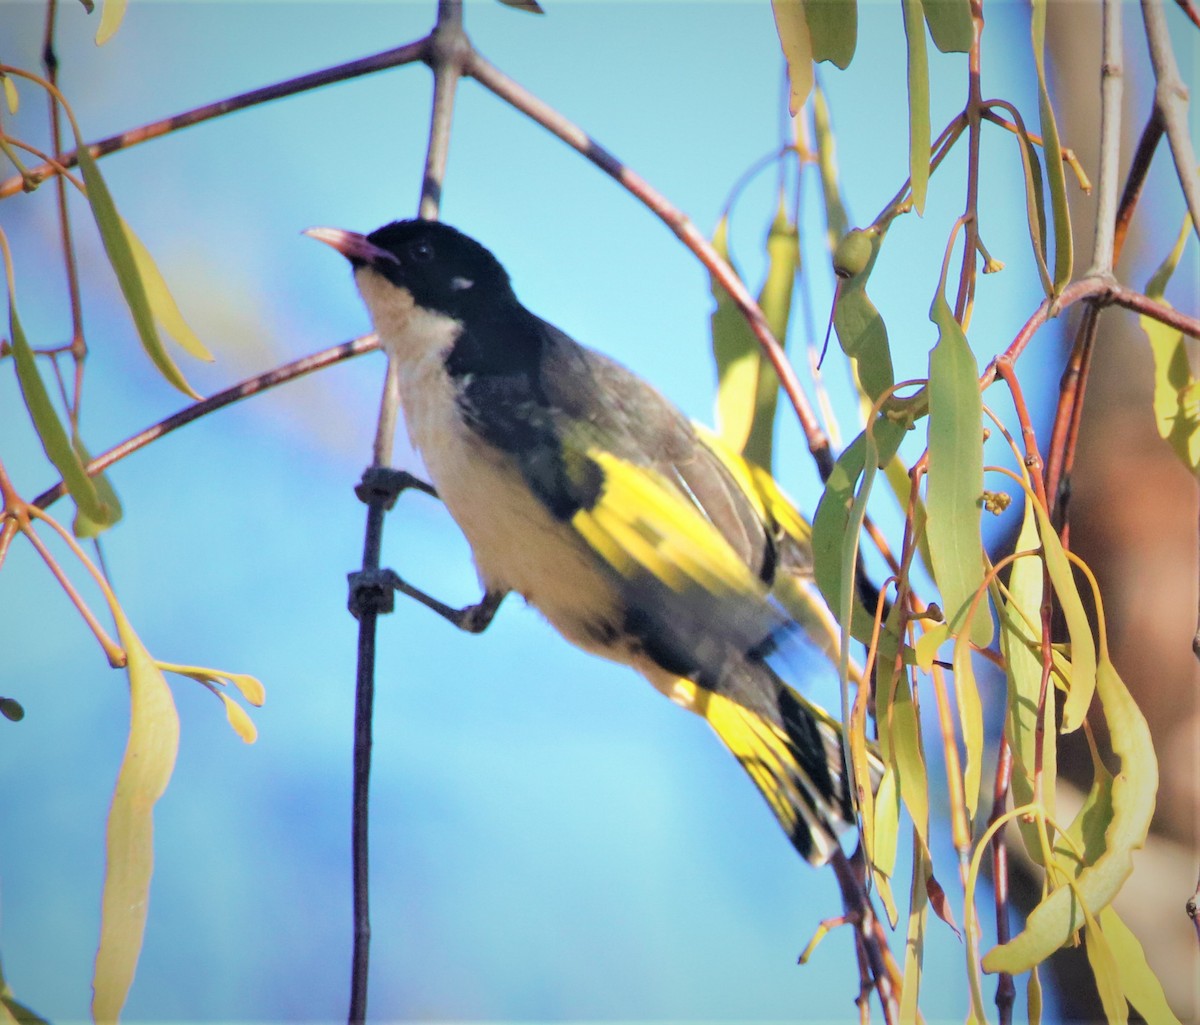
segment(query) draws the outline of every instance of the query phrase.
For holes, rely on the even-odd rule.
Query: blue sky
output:
[[[805,969],[793,963],[819,921],[841,910],[833,878],[800,862],[740,770],[703,724],[672,707],[630,672],[573,651],[515,599],[482,638],[463,635],[413,604],[381,622],[372,828],[374,957],[370,1010],[377,1019],[853,1020],[851,938],[835,932]],[[103,543],[125,610],[156,657],[256,673],[268,687],[258,744],[247,748],[228,731],[218,703],[186,680],[173,683],[184,726],[178,768],[157,816],[157,866],[145,950],[127,1011],[128,1020],[333,1020],[345,1014],[349,941],[349,791],[355,624],[345,611],[345,574],[360,561],[363,510],[350,491],[369,455],[383,358],[372,355],[197,423],[121,464],[112,473],[127,519]],[[255,109],[106,158],[102,166],[122,212],[156,254],[186,313],[219,362],[184,367],[201,393],[363,332],[368,325],[344,264],[298,233],[316,223],[364,230],[415,212],[428,116],[429,74],[408,66]],[[767,3],[554,3],[537,19],[482,0],[467,4],[466,29],[492,61],[582,126],[711,232],[732,181],[778,141],[781,60]],[[84,1018],[98,923],[104,816],[125,737],[126,691],[27,546],[16,543],[4,568],[0,690],[23,701],[27,719],[3,728],[0,955],[16,995],[56,1022]],[[710,420],[709,293],[703,270],[654,217],[582,159],[468,80],[461,86],[442,215],[495,249],[528,307],[646,375],[694,417]],[[71,3],[60,10],[61,82],[92,139],[246,89],[396,45],[427,31],[434,3],[134,3],[116,39],[99,51],[91,43],[96,21]],[[826,74],[852,222],[869,222],[906,177],[906,105],[899,12],[863,4],[858,59],[847,74]],[[74,204],[90,346],[83,430],[92,450],[103,449],[182,405],[142,359],[83,205]],[[953,157],[935,179],[926,218],[898,222],[879,263],[877,300],[891,329],[899,377],[921,376],[935,334],[926,317],[947,232],[962,205],[962,161]],[[983,195],[1000,195],[984,238],[1011,271],[982,280],[973,342],[984,359],[1009,339],[1036,302],[1015,150],[995,133]],[[68,332],[50,189],[2,204],[3,225],[15,248],[22,319],[35,344],[52,345]],[[436,502],[407,495],[389,520],[384,562],[453,604],[478,597],[466,546]],[[1024,7],[999,5],[989,15],[985,92],[1010,98],[1032,119]],[[13,375],[0,374],[6,465],[26,495],[52,482],[20,417]],[[935,923],[927,1019],[958,1018],[964,1009],[958,941]],[[772,198],[768,174],[740,201],[733,242],[753,289]],[[32,68],[40,46],[41,5],[0,6],[0,58]],[[816,321],[823,323],[831,291],[810,177],[803,236]],[[796,429],[781,426],[780,477],[811,513],[816,481]],[[965,60],[934,56],[934,133],[962,105]],[[25,86],[17,133],[41,132],[42,99]],[[840,371],[829,372],[837,402],[845,407]],[[402,440],[397,462],[417,468]]]

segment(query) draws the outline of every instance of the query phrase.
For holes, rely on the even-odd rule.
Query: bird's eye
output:
[[[428,241],[420,240],[409,246],[408,253],[413,261],[419,263],[423,263],[431,261],[434,256],[434,251],[432,246]]]

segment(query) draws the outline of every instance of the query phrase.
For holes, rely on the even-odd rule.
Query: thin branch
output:
[[[379,349],[378,340],[373,333],[299,359],[246,379],[209,397],[194,403],[136,434],[92,459],[84,469],[89,476],[94,476],[157,439],[222,408],[334,364]],[[59,482],[36,497],[30,504],[45,509],[66,494],[65,484]]]
[[[996,924],[997,944],[1001,945],[1008,942],[1011,937],[1008,901],[1009,878],[1006,847],[1001,827],[992,840],[992,861]],[[987,825],[992,826],[1005,812],[1011,782],[1012,754],[1006,735],[1002,735],[998,751],[992,811]],[[999,1013],[1000,1025],[1011,1025],[1015,998],[1015,987],[1012,975],[1002,971],[998,976],[995,1000]]]
[[[1190,137],[1188,121],[1188,90],[1179,72],[1171,44],[1169,32],[1161,0],[1141,0],[1141,4],[1152,66],[1156,80],[1155,103],[1161,114],[1178,177],[1196,233],[1200,238],[1200,175]]]
[[[828,440],[804,392],[802,384],[771,330],[763,313],[736,273],[716,252],[706,238],[684,214],[642,178],[596,142],[580,128],[473,51],[464,71],[500,98],[538,123],[590,160],[624,187],[654,212],[693,253],[732,297],[776,370],[783,388],[792,404],[823,479],[832,471],[833,463]]]
[[[1123,87],[1122,3],[1118,0],[1103,0],[1102,60],[1100,90],[1100,146],[1097,201],[1092,260],[1092,273],[1103,275],[1112,272],[1114,259],[1114,241],[1118,206],[1117,189],[1121,135]]]
[[[983,26],[982,0],[971,0],[971,14],[973,26],[973,37],[968,60],[968,101],[964,112],[967,122],[968,138],[967,192],[964,214],[961,220],[964,225],[963,253],[953,317],[966,329],[969,322],[975,293],[979,254],[978,250],[979,232],[978,204],[982,105],[981,82],[981,37]]]
[[[62,175],[57,175],[55,185],[56,199],[72,326],[70,348],[74,361],[74,386],[72,398],[66,405],[72,425],[77,430],[81,406],[84,362],[87,352],[82,323],[82,312],[77,265],[70,224],[67,196],[66,181]],[[58,62],[54,43],[57,18],[57,0],[48,0],[43,49],[43,65],[47,79],[54,87],[58,85]],[[61,164],[63,150],[61,112],[53,97],[49,96],[48,101],[52,146],[55,161]]]
[[[385,69],[424,60],[430,43],[429,36],[421,39],[363,58],[302,75],[292,79],[249,91],[192,109],[89,144],[89,153],[97,158],[208,120],[274,100]],[[23,190],[22,180],[19,175],[0,182],[0,200]],[[33,174],[43,179],[55,173],[53,166],[46,163],[30,170]],[[77,164],[77,154],[72,151],[63,155],[63,162],[67,167]]]
[[[1164,126],[1160,109],[1155,104],[1144,127],[1135,150],[1120,201],[1115,223],[1112,260],[1114,265],[1118,263],[1125,239],[1144,184],[1154,152],[1164,133]]]
[[[425,59],[434,73],[433,96],[426,160],[419,204],[419,217],[436,220],[439,216],[442,186],[446,168],[457,85],[472,47],[462,28],[462,12],[460,4],[441,2],[438,18]]]

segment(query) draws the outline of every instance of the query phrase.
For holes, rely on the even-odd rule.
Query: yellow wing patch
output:
[[[573,528],[625,579],[645,570],[677,593],[696,586],[713,595],[765,596],[764,588],[712,524],[663,477],[649,468],[634,465],[600,449],[589,449],[588,456],[601,468],[604,478],[603,493],[590,509],[580,509],[572,518]]]

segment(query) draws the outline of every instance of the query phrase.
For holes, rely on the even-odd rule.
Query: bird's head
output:
[[[331,246],[347,258],[354,269],[356,282],[379,330],[384,333],[387,323],[415,308],[463,323],[490,316],[516,303],[506,271],[489,250],[463,233],[441,222],[415,219],[391,222],[367,235],[336,228],[311,228],[305,233]]]

